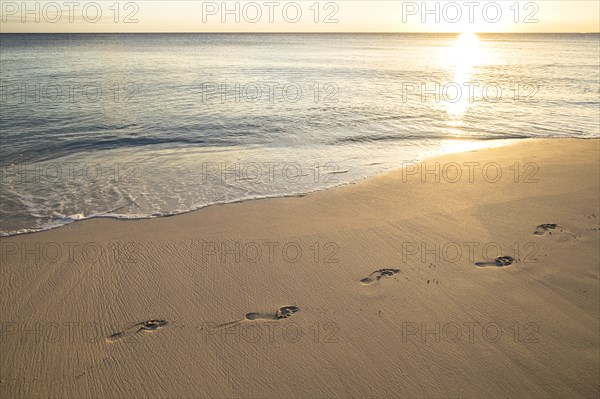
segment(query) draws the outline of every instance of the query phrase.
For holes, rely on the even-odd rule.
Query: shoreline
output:
[[[594,397],[600,394],[599,364],[600,258],[600,139],[535,139],[498,147],[457,153],[421,160],[415,165],[300,197],[280,197],[207,207],[174,216],[132,220],[107,218],[89,219],[45,231],[1,237],[0,320],[3,355],[0,359],[0,397],[399,397]]]
[[[0,234],[0,239],[44,232],[62,228],[69,225],[82,222],[99,219],[107,219],[121,221],[130,221],[149,220],[165,218],[183,215],[196,212],[210,207],[236,204],[264,200],[283,198],[301,198],[316,193],[338,189],[347,186],[358,184],[363,181],[399,171],[406,165],[425,161],[453,154],[459,154],[469,152],[472,150],[465,150],[441,154],[437,154],[430,156],[425,156],[412,162],[404,162],[402,165],[390,168],[368,176],[362,177],[357,180],[341,183],[331,187],[319,188],[304,193],[288,194],[275,194],[271,196],[234,200],[227,202],[218,202],[212,203],[188,210],[165,214],[134,217],[127,217],[127,215],[116,216],[110,215],[98,215],[88,216],[80,219],[64,218],[73,220],[61,224],[36,230],[28,229],[25,231],[13,233]],[[520,138],[512,138],[503,139],[490,139],[476,140],[472,142],[501,141],[508,141],[508,143],[492,147],[486,147],[481,149],[504,147],[532,140],[544,140],[565,139],[563,138],[534,138],[530,137]],[[568,139],[581,140],[596,140],[599,138],[581,138],[575,137]]]

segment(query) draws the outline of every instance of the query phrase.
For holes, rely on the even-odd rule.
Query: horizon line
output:
[[[300,31],[288,32],[284,31],[280,32],[266,31],[257,32],[241,31],[206,32],[190,31],[151,31],[129,32],[84,32],[79,31],[75,32],[0,32],[0,35],[5,34],[462,34],[466,32],[456,31],[431,32],[409,31],[404,32],[396,31],[385,31],[375,32],[353,31],[317,32],[304,32]],[[550,32],[468,32],[470,33],[486,35],[484,34],[600,34],[600,31],[596,32]]]

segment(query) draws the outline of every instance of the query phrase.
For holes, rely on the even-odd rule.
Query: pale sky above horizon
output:
[[[350,0],[328,1],[302,0],[291,1],[279,0],[253,1],[249,0],[231,1],[161,0],[126,1],[107,0],[85,1],[4,1],[0,2],[0,33],[39,32],[501,32],[600,32],[600,2],[596,0],[553,0],[531,1],[521,0],[473,1],[450,1]]]

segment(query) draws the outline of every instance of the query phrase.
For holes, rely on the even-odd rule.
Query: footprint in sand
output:
[[[137,323],[127,328],[120,332],[115,333],[109,336],[107,339],[108,342],[114,342],[123,338],[127,336],[141,332],[145,332],[154,331],[168,324],[167,320],[157,319],[152,319],[144,322]]]
[[[541,224],[536,227],[535,235],[540,236],[551,235],[557,237],[558,241],[567,241],[571,239],[578,241],[581,237],[567,230],[563,227],[559,225],[551,223]]]
[[[533,233],[536,235],[542,236],[547,234],[551,235],[558,227],[558,225],[556,224],[549,223],[547,224],[543,224],[539,225],[536,227],[536,231]],[[558,230],[561,231],[563,230]]]
[[[512,265],[514,261],[515,261],[513,257],[509,256],[503,256],[496,258],[494,261],[490,262],[477,262],[476,261],[475,266],[480,267],[486,267],[490,266],[499,267],[503,267]]]
[[[369,285],[379,280],[384,277],[390,277],[400,272],[400,269],[380,269],[373,272],[367,277],[361,280],[360,282],[364,285]]]
[[[246,314],[243,319],[229,322],[225,323],[215,326],[215,328],[227,327],[239,324],[246,321],[263,320],[271,320],[269,321],[284,319],[289,317],[300,310],[298,306],[285,306],[280,308],[276,311],[272,313],[251,312]]]

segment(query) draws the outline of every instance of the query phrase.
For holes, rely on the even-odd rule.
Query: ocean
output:
[[[600,136],[600,35],[594,34],[77,34],[1,34],[0,39],[0,235],[8,235],[48,229],[91,217],[150,218],[186,212],[214,204],[260,198],[299,195],[347,184],[435,155],[505,144],[523,138],[573,137],[591,138]]]

